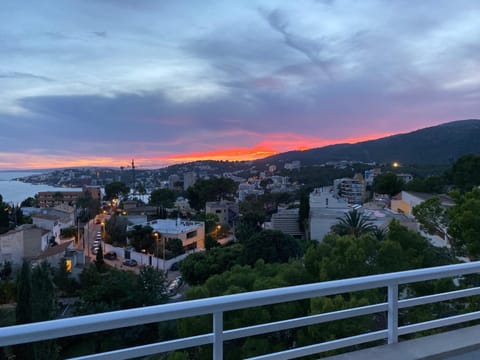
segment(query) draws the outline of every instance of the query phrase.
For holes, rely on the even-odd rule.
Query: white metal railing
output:
[[[387,338],[390,344],[398,342],[398,336],[474,320],[480,319],[480,311],[448,317],[410,325],[398,326],[398,310],[405,308],[480,294],[480,287],[459,290],[403,300],[398,300],[398,285],[476,273],[480,273],[480,262],[467,263],[413,270],[288,287],[153,306],[22,325],[0,328],[0,347],[5,346],[40,341],[81,334],[209,314],[213,315],[213,332],[201,335],[79,357],[74,359],[128,359],[197,346],[212,344],[214,360],[223,359],[223,345],[225,341],[305,326],[387,311],[388,325],[386,329],[256,357],[251,359],[290,359]],[[344,293],[370,289],[387,288],[388,302],[263,324],[228,330],[223,330],[223,314],[228,311]]]

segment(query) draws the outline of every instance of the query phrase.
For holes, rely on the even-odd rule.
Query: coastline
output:
[[[3,198],[3,202],[16,205],[20,204],[21,202],[29,197],[34,197],[38,192],[45,191],[78,191],[82,189],[80,188],[54,186],[47,183],[38,183],[28,182],[27,177],[33,175],[33,176],[42,174],[41,172],[15,171],[0,171],[0,194]],[[16,176],[21,174],[24,176]],[[22,181],[18,179],[23,178]]]

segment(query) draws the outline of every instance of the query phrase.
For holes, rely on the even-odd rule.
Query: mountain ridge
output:
[[[291,151],[256,160],[255,163],[266,163],[287,162],[298,160],[304,165],[309,165],[341,160],[384,163],[396,161],[403,163],[418,164],[442,164],[449,163],[461,156],[470,153],[480,153],[480,119],[468,119],[466,120],[459,120],[419,129],[411,132],[392,135],[382,138],[360,142],[352,144],[344,143],[330,145],[323,147],[300,151]]]

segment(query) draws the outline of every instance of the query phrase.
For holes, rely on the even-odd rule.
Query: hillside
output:
[[[406,164],[448,164],[464,154],[473,153],[480,153],[480,120],[473,120],[456,121],[422,129],[408,133],[395,135],[383,138],[352,144],[339,144],[302,151],[292,151],[276,155],[256,161],[259,165],[265,163],[282,163],[300,159],[303,165],[319,164],[331,161],[349,160],[367,162],[387,163],[395,161]]]

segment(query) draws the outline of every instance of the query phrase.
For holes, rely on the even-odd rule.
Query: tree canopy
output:
[[[131,245],[139,252],[145,250],[149,253],[154,253],[157,249],[153,232],[153,228],[149,226],[135,225],[132,229],[128,231],[127,235]]]
[[[381,174],[375,177],[373,183],[372,188],[375,193],[383,194],[387,194],[392,196],[398,193],[402,190],[404,186],[404,182],[393,173],[388,171],[387,173]]]
[[[480,190],[475,188],[471,191],[464,194],[456,193],[452,193],[456,203],[453,207],[449,208],[447,212],[449,223],[448,232],[455,238],[454,245],[456,250],[469,256],[473,259],[480,259]]]
[[[420,204],[413,207],[412,213],[420,224],[423,230],[430,234],[434,234],[437,232],[442,231],[443,232],[446,228],[447,223],[446,214],[446,210],[442,208],[440,199],[437,197],[433,197],[424,201]]]
[[[85,222],[95,217],[95,215],[99,212],[100,208],[100,202],[92,197],[90,192],[85,192],[82,196],[78,198],[76,205],[79,210],[80,208],[80,217],[82,222]]]
[[[207,201],[218,201],[222,199],[230,199],[235,194],[237,187],[234,181],[228,178],[216,178],[212,179],[195,181],[195,184],[187,189],[187,196],[190,202],[191,207],[197,210],[204,208]]]
[[[176,195],[175,191],[168,189],[156,189],[151,192],[149,200],[149,204],[155,206],[157,206],[165,208],[172,208],[176,199]]]
[[[105,186],[105,197],[107,200],[111,200],[115,198],[117,198],[121,196],[127,196],[130,191],[130,189],[125,183],[116,181],[118,182],[113,182],[106,185]]]
[[[473,187],[480,185],[480,154],[469,154],[461,157],[454,163],[451,169],[447,174],[447,176],[456,189],[462,192],[466,192],[471,191]]]
[[[352,235],[356,237],[373,232],[377,228],[363,216],[363,214],[356,210],[348,211],[343,217],[337,217],[338,223],[332,226],[332,231],[337,234],[342,235]]]
[[[117,215],[112,215],[105,223],[105,230],[106,236],[105,241],[112,244],[116,246],[125,246],[127,238],[127,218]]]
[[[243,245],[239,244],[232,245],[221,247],[216,247],[204,252],[199,252],[191,254],[182,261],[180,263],[180,270],[184,279],[188,284],[193,285],[201,284],[213,275],[222,273],[237,264],[243,264]]]
[[[298,240],[289,235],[277,230],[263,230],[260,232],[255,234],[243,242],[245,262],[248,264],[254,264],[257,260],[262,259],[267,263],[282,262],[288,262],[288,260],[296,258],[302,255],[302,249]]]

